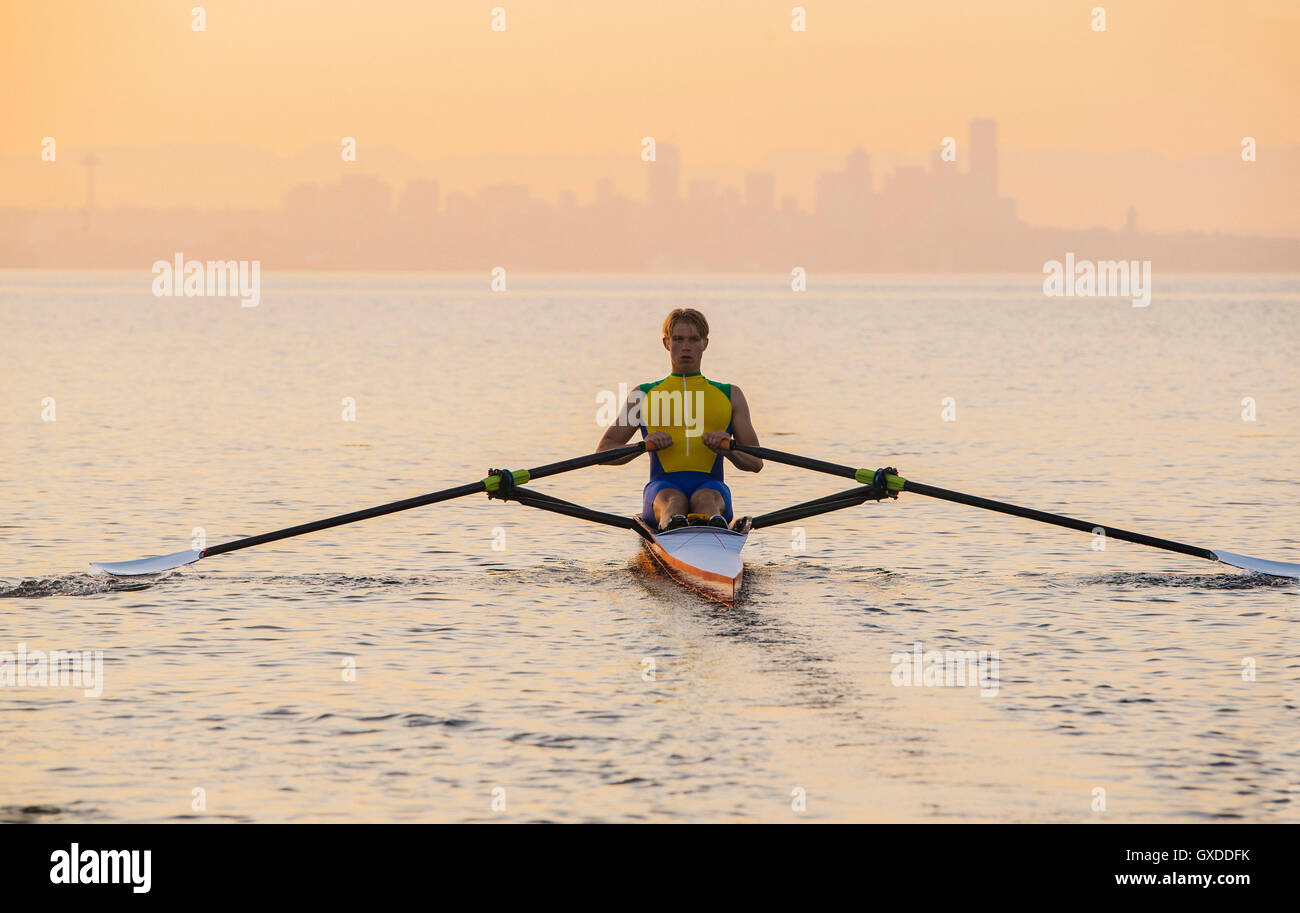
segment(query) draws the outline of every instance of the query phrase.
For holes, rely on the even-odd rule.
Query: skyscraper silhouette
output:
[[[973,119],[970,126],[970,172],[973,188],[978,196],[990,200],[998,195],[997,133],[996,119]]]
[[[649,205],[654,209],[667,210],[674,208],[678,200],[679,172],[679,161],[677,148],[670,143],[660,142],[656,148],[656,160],[649,163],[650,171],[649,175],[648,198]]]
[[[774,209],[774,175],[766,172],[747,174],[745,178],[745,206],[754,214],[768,214]]]

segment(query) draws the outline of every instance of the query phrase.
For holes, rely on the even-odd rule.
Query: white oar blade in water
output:
[[[1221,562],[1241,569],[1278,577],[1300,578],[1300,564],[1274,561],[1250,557],[1220,550],[1212,550],[1217,559]]]
[[[167,555],[122,562],[92,562],[90,566],[98,568],[116,576],[134,576],[154,574],[188,565],[202,558],[202,552],[198,550],[188,550]]]

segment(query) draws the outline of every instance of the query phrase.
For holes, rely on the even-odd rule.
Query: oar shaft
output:
[[[572,458],[527,470],[527,480],[542,478],[577,469],[600,464],[625,457],[639,455],[649,449],[643,441],[632,445],[595,452],[584,456]]]
[[[494,475],[484,480],[440,491],[417,496],[377,506],[216,545],[203,550],[202,557],[208,557],[272,542],[435,503],[496,489],[498,477]],[[514,473],[519,485],[531,479],[541,478],[642,453],[645,449],[644,442],[630,446],[602,451],[584,456],[549,464],[533,469]]]
[[[1175,541],[1147,535],[1096,523],[1033,509],[906,480],[902,491],[908,492],[1034,520],[1041,522],[1090,533],[1100,530],[1109,538],[1113,538],[1211,560],[1218,560],[1211,550]]]
[[[763,447],[739,444],[732,440],[729,445],[729,449],[749,454],[761,458],[829,474],[862,481],[858,474],[864,470],[858,470],[851,467],[805,457]],[[868,473],[864,484],[871,483],[871,474]]]
[[[1108,537],[1215,561],[1219,560],[1212,550],[1065,516],[953,491],[899,478],[903,486],[899,490],[1034,520],[1041,522],[1090,533],[1099,529]],[[731,443],[732,449],[773,461],[856,480],[868,485],[873,472],[760,447]],[[891,490],[895,485],[891,475]]]
[[[752,518],[751,529],[759,529],[794,521],[842,509],[859,505],[872,496],[873,490],[865,485],[858,488],[825,496],[821,498],[777,510]]]
[[[414,497],[340,515],[223,543],[203,550],[203,558],[302,535],[334,527],[485,491],[486,487],[483,480],[454,488]]]

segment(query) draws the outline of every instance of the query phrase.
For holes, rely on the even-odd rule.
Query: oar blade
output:
[[[1271,576],[1295,578],[1300,580],[1300,563],[1281,562],[1250,557],[1220,550],[1212,550],[1218,561],[1238,568]]]
[[[159,573],[184,566],[195,562],[203,556],[200,550],[188,550],[167,555],[122,562],[92,562],[91,566],[116,576],[139,576]]]

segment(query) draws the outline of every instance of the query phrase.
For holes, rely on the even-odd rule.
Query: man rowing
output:
[[[663,346],[670,354],[671,374],[659,381],[642,384],[631,392],[619,418],[605,432],[597,448],[600,452],[625,445],[637,429],[654,450],[650,455],[650,480],[644,489],[642,519],[662,531],[688,525],[688,515],[706,516],[708,525],[728,528],[733,520],[731,492],[723,480],[723,456],[742,471],[759,472],[764,462],[755,456],[723,449],[730,439],[749,446],[759,446],[746,399],[738,386],[709,380],[701,374],[701,362],[709,340],[709,324],[702,313],[689,307],[672,310],[663,323]],[[626,463],[635,457],[630,455],[611,464]]]

